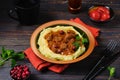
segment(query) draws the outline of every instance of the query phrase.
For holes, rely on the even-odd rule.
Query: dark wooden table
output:
[[[67,0],[41,0],[40,5],[40,20],[38,25],[27,26],[25,25],[20,25],[19,22],[16,21],[12,19],[8,16],[8,13],[9,9],[13,8],[13,1],[11,0],[2,0],[0,3],[0,50],[2,47],[3,46],[8,49],[13,49],[16,51],[23,51],[29,47],[30,47],[29,41],[32,33],[38,26],[46,22],[54,20],[63,19],[69,20],[69,19],[78,17],[86,23],[90,25],[100,29],[100,36],[97,38],[99,46],[96,47],[90,56],[83,60],[77,63],[73,64],[70,65],[63,73],[59,74],[53,72],[48,70],[44,71],[38,71],[33,67],[29,61],[25,59],[24,61],[19,61],[18,64],[25,64],[29,66],[32,73],[31,76],[30,80],[82,80],[82,78],[86,75],[96,62],[100,56],[101,55],[100,51],[102,51],[105,47],[106,46],[108,41],[112,39],[113,40],[115,40],[120,39],[120,1],[118,0],[83,0],[82,3],[82,8],[80,13],[76,14],[72,14],[68,12],[68,7]],[[90,21],[87,14],[88,10],[88,8],[94,4],[98,4],[107,5],[111,7],[114,11],[115,15],[114,19],[109,22],[101,24],[95,23]],[[9,75],[10,67],[10,63],[8,60],[4,66],[0,67],[0,80],[11,80],[10,76]],[[116,73],[112,80],[120,80],[120,57],[119,57],[109,66],[112,66],[116,68]],[[107,80],[109,74],[108,70],[105,70],[104,72],[96,77],[95,80]],[[120,46],[120,45],[118,46],[119,48]],[[0,51],[1,53],[1,49]]]

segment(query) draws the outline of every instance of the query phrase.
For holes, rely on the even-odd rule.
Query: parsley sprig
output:
[[[85,44],[89,42],[88,39],[83,37],[84,38],[82,38],[78,35],[75,36],[76,41],[72,44],[76,47],[77,50],[79,48],[80,44],[79,40],[81,39],[82,40],[82,44]],[[86,35],[84,34],[82,34],[82,36]]]
[[[0,62],[0,66],[4,65],[6,61],[11,60],[11,67],[14,67],[16,65],[16,61],[21,60],[25,59],[24,58],[24,56],[23,52],[16,52],[13,50],[5,49],[3,46],[2,48],[2,53],[0,54],[1,58]]]
[[[82,38],[82,43],[85,44],[89,42],[87,38],[85,37],[85,33],[82,34],[83,40]]]
[[[109,76],[108,80],[112,80],[110,79],[115,75],[115,71],[116,71],[115,67],[108,66],[110,67],[106,68],[109,70]]]

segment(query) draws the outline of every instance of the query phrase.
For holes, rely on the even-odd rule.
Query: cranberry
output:
[[[24,80],[28,78],[30,74],[29,68],[25,65],[18,65],[16,66],[10,70],[10,74],[13,79],[16,80]]]

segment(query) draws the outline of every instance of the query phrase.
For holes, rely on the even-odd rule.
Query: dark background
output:
[[[30,37],[33,31],[40,25],[44,23],[52,20],[65,19],[69,20],[69,19],[78,17],[86,23],[90,25],[100,29],[101,30],[100,35],[97,39],[98,41],[99,46],[96,47],[91,55],[84,60],[80,62],[73,64],[70,65],[63,73],[59,74],[57,74],[49,70],[41,71],[40,72],[34,69],[34,68],[28,60],[26,59],[23,61],[18,62],[18,64],[25,64],[29,66],[32,73],[31,78],[30,80],[81,80],[84,76],[92,67],[94,65],[101,55],[100,51],[104,49],[107,44],[109,40],[113,39],[115,40],[120,39],[120,1],[118,0],[83,0],[82,3],[82,8],[79,14],[72,14],[68,12],[68,7],[67,0],[41,0],[40,5],[40,17],[39,24],[35,25],[28,26],[24,25],[20,25],[18,21],[12,19],[8,16],[8,12],[10,9],[14,9],[14,7],[13,0],[1,0],[0,3],[0,48],[3,46],[8,49],[13,49],[16,51],[22,51],[29,47],[30,47],[29,42]],[[109,22],[101,24],[92,22],[88,17],[88,8],[95,4],[107,5],[110,6],[114,11],[115,15],[114,19]],[[10,66],[10,62],[8,61],[4,66],[0,67],[0,80],[10,80],[9,71],[11,69]],[[116,68],[116,74],[112,80],[120,80],[120,59],[119,57],[117,60],[110,65],[113,66]],[[107,70],[105,70],[101,75],[97,76],[98,77],[94,80],[107,80],[109,74]]]

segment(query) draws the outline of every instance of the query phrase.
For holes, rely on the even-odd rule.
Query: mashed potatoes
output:
[[[85,48],[84,44],[80,45],[78,49],[72,54],[68,55],[64,55],[56,53],[49,48],[48,46],[48,42],[45,38],[46,34],[50,33],[51,31],[54,32],[58,31],[59,30],[63,30],[64,32],[68,32],[66,31],[71,30],[75,32],[75,34],[79,35],[79,36],[81,39],[81,41],[83,37],[82,37],[80,33],[75,30],[72,26],[57,26],[55,27],[50,27],[43,30],[40,34],[37,42],[39,46],[38,50],[39,50],[41,54],[42,54],[46,57],[51,58],[49,59],[62,60],[63,61],[76,59],[78,57],[83,53],[85,52]]]

